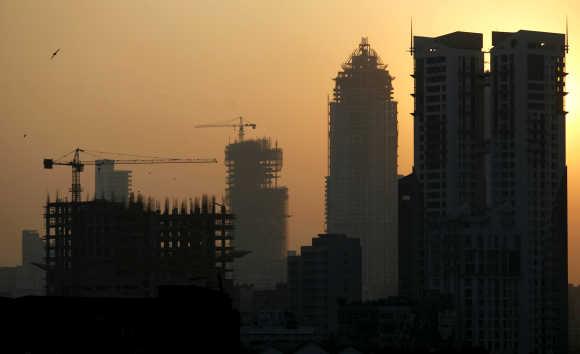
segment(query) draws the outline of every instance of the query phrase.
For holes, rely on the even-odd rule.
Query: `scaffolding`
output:
[[[397,113],[397,104],[393,99],[392,77],[376,52],[371,47],[367,39],[363,38],[360,43],[343,65],[335,78],[333,96],[328,104],[328,175],[325,180],[325,202],[326,233],[343,233],[351,237],[360,239],[363,252],[363,293],[365,299],[383,298],[397,294]]]
[[[340,71],[335,79],[335,87],[333,91],[333,103],[345,102],[351,104],[356,103],[364,105],[369,103],[369,98],[373,100],[393,100],[393,94],[392,77],[388,72],[387,67],[382,61],[376,51],[372,49],[367,39],[363,37],[358,47],[342,66],[342,71]],[[372,90],[372,96],[369,97],[368,90]]]
[[[55,202],[47,201],[45,208],[45,268],[47,272],[47,295],[67,296],[132,297],[144,297],[155,296],[160,285],[179,285],[194,284],[223,290],[231,282],[232,262],[237,255],[233,246],[233,215],[226,212],[225,206],[216,207],[215,199],[204,198],[170,203],[167,199],[162,211],[159,203],[150,198],[145,201],[143,197],[131,198],[127,204],[98,200],[75,203],[59,200]]]
[[[272,146],[271,140],[266,138],[251,140],[230,144],[226,147],[225,156],[225,162],[227,170],[227,175],[226,179],[227,191],[226,198],[231,202],[230,195],[234,188],[255,189],[268,189],[277,188],[278,181],[282,167],[282,149],[277,146],[277,142]]]
[[[236,216],[236,247],[252,253],[234,263],[236,280],[240,283],[251,283],[260,288],[273,288],[276,282],[284,281],[284,263],[286,252],[288,204],[288,191],[286,187],[280,186],[278,182],[283,163],[282,149],[268,138],[264,138],[233,143],[227,146],[225,152],[225,163],[227,171],[226,182],[226,200],[229,207]]]

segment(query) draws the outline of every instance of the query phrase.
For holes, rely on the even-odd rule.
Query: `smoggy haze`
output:
[[[223,154],[226,143],[235,136],[232,129],[193,129],[195,124],[222,121],[242,115],[259,126],[247,136],[269,136],[277,139],[285,154],[282,183],[288,185],[290,197],[290,249],[297,248],[323,229],[324,176],[326,172],[326,99],[333,86],[332,78],[363,36],[367,36],[395,77],[395,97],[399,102],[399,174],[409,173],[412,165],[412,89],[409,24],[412,15],[417,35],[435,36],[458,30],[484,32],[485,48],[489,48],[491,30],[514,31],[521,29],[563,32],[566,13],[570,21],[570,52],[567,57],[567,111],[569,222],[570,282],[580,282],[580,261],[571,255],[580,253],[580,220],[576,217],[580,209],[580,125],[577,120],[580,61],[576,40],[580,22],[572,15],[580,13],[579,1],[553,1],[548,9],[545,1],[374,1],[301,1],[46,1],[0,0],[0,194],[3,200],[0,210],[0,264],[20,263],[20,229],[42,227],[42,206],[47,194],[68,193],[71,169],[42,170],[43,157],[58,157],[78,146],[88,149],[172,157],[217,157],[219,165],[133,166],[133,189],[160,199],[195,196],[208,191],[221,198],[224,188]],[[82,176],[83,195],[92,194],[93,170],[89,166]],[[52,61],[50,56],[58,47],[62,49]]]

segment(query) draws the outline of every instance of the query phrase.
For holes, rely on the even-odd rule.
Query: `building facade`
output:
[[[335,85],[332,100],[329,104],[329,128],[328,137],[329,163],[326,181],[326,232],[331,233],[340,233],[360,240],[362,249],[363,295],[365,299],[383,298],[397,294],[398,281],[397,230],[397,104],[392,97],[392,77],[378,55],[371,47],[365,37],[334,79]]]
[[[37,230],[22,230],[22,264],[24,265],[34,263],[34,262],[41,263],[44,255],[44,244]]]
[[[153,201],[131,200],[126,204],[101,200],[73,203],[59,201],[47,203],[45,217],[45,242],[46,294],[52,296],[120,297],[157,297],[157,288],[164,285],[197,285],[220,290],[229,290],[232,269],[231,264],[235,255],[232,243],[233,217],[222,207],[218,209],[215,202],[205,197],[201,199],[171,206],[167,200],[163,210]]]
[[[494,206],[501,207],[507,222],[513,226],[514,240],[519,243],[521,273],[519,295],[519,338],[522,351],[566,353],[567,336],[567,183],[564,97],[565,93],[565,56],[567,48],[563,34],[520,31],[515,33],[494,32],[491,53],[492,83],[492,120],[490,126],[493,136],[491,147],[491,168],[492,202]]]
[[[45,272],[39,267],[44,261],[44,244],[37,230],[22,230],[22,264],[19,271],[18,281],[16,283],[14,296],[35,295],[44,295],[45,291]]]
[[[575,354],[580,353],[580,286],[572,284],[569,284],[568,293],[569,302],[568,300],[569,308],[568,322],[569,334],[568,349],[569,353]]]
[[[335,332],[338,327],[338,310],[340,301],[345,302],[360,301],[362,284],[361,277],[361,248],[359,239],[346,237],[340,234],[321,234],[316,238],[312,239],[312,246],[302,246],[300,255],[293,254],[288,257],[288,289],[290,296],[292,309],[301,325],[315,327],[319,333],[328,333]]]
[[[399,251],[399,295],[405,297],[415,300],[420,299],[423,295],[420,290],[425,281],[424,258],[425,252],[423,220],[423,197],[421,185],[418,181],[415,173],[399,178],[398,195],[398,209],[399,227],[398,231],[399,237],[398,243]]]
[[[491,71],[484,72],[482,34],[458,32],[434,38],[414,37],[415,78],[415,171],[422,188],[424,235],[419,266],[426,275],[418,292],[433,291],[453,295],[457,321],[455,339],[457,343],[466,343],[499,353],[565,353],[567,340],[566,318],[567,308],[567,231],[564,87],[566,42],[563,34],[521,31],[515,33],[493,32],[490,55]]]
[[[117,202],[128,202],[132,184],[131,177],[131,171],[114,170],[114,160],[97,160],[95,163],[95,199],[102,199]]]
[[[402,298],[393,297],[369,302],[343,304],[339,309],[339,337],[365,352],[376,352],[380,350],[399,348],[411,347],[412,337],[414,328],[415,316],[414,309],[411,303]]]
[[[415,80],[414,145],[414,169],[419,182],[423,185],[425,213],[435,223],[439,218],[468,213],[483,206],[485,176],[483,172],[483,94],[481,80],[483,69],[482,34],[457,32],[436,38],[415,37],[414,44],[415,70],[413,75]]]

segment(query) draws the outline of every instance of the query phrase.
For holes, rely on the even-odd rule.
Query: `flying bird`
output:
[[[52,52],[51,59],[51,60],[59,53],[60,49],[59,47],[53,54]]]
[[[27,134],[25,134],[24,133],[23,138],[26,138],[27,136]]]

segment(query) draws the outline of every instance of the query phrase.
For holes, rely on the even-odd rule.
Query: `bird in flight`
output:
[[[25,134],[24,133],[23,138],[26,138],[27,136],[27,134]]]
[[[52,52],[51,59],[51,60],[59,53],[60,49],[59,47],[53,54]]]

